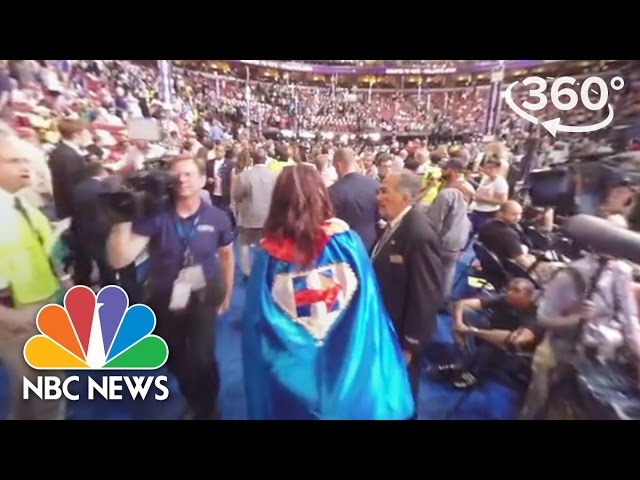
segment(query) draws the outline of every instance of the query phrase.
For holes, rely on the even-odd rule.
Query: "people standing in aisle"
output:
[[[329,195],[337,217],[347,222],[352,230],[359,234],[368,252],[370,252],[377,237],[376,225],[379,218],[376,197],[379,183],[371,178],[357,172],[357,161],[352,149],[339,149],[334,156],[334,165],[340,179],[329,188]]]
[[[2,286],[0,294],[0,359],[8,374],[9,388],[9,419],[24,420],[63,420],[65,416],[65,398],[42,400],[32,396],[27,400],[23,399],[23,377],[36,385],[39,372],[31,368],[25,361],[23,352],[26,341],[37,333],[36,320],[38,311],[45,305],[59,301],[62,293],[61,281],[68,285],[69,279],[60,275],[54,264],[52,253],[55,241],[49,221],[39,210],[21,198],[18,192],[28,186],[31,177],[29,160],[25,158],[24,141],[4,132],[0,137],[0,216],[3,225],[0,237],[0,282]],[[64,371],[47,371],[48,375],[64,381]]]
[[[435,331],[437,314],[442,297],[443,269],[441,259],[441,243],[438,234],[425,215],[421,206],[414,206],[421,187],[421,177],[410,171],[388,174],[382,183],[378,196],[379,211],[387,223],[386,229],[374,247],[372,255],[373,266],[380,286],[380,294],[398,335],[409,375],[414,402],[418,405],[420,362],[419,354]]]
[[[370,260],[360,238],[341,220],[334,218],[327,191],[317,170],[301,164],[283,169],[277,180],[261,244],[255,260],[248,287],[242,334],[244,376],[249,418],[254,420],[285,419],[405,420],[410,418],[415,409],[401,350],[389,316],[384,308]]]
[[[489,157],[484,160],[482,167],[484,175],[477,190],[472,207],[472,211],[470,217],[472,224],[472,234],[477,233],[485,222],[493,218],[500,209],[501,205],[508,200],[509,189],[507,181],[500,173],[502,166],[501,161],[497,158]]]
[[[267,218],[276,181],[277,175],[266,167],[266,154],[261,150],[251,152],[252,168],[245,170],[239,174],[233,188],[232,195],[237,206],[239,233],[238,239],[239,257],[239,266],[246,280],[249,277],[252,263],[251,254],[251,249],[257,245],[262,237],[263,227]]]
[[[190,410],[187,415],[195,419],[219,419],[217,400],[219,389],[219,375],[217,361],[213,350],[216,318],[229,308],[233,288],[234,264],[232,243],[233,235],[231,224],[225,212],[201,201],[200,192],[207,180],[204,162],[189,156],[173,158],[170,168],[177,179],[174,206],[154,215],[131,222],[119,223],[113,227],[107,245],[109,259],[113,268],[119,269],[131,264],[148,247],[149,265],[146,303],[155,313],[158,321],[156,332],[168,343],[170,354],[167,366],[177,378]]]
[[[443,281],[443,300],[445,304],[451,292],[456,270],[457,262],[470,234],[471,226],[468,216],[469,201],[473,198],[474,190],[472,186],[464,180],[462,173],[464,166],[458,159],[450,159],[444,167],[442,175],[443,183],[442,188],[426,211],[426,215],[436,230],[441,239],[442,247],[442,260],[444,276]]]

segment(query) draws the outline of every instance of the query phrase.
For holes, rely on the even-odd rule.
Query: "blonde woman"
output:
[[[495,158],[499,160],[500,164],[499,175],[507,179],[510,164],[509,160],[511,156],[511,152],[510,151],[503,142],[493,142],[488,144],[487,144],[484,150],[485,154],[485,158]]]
[[[472,222],[473,233],[477,233],[484,223],[488,220],[493,218],[500,208],[503,203],[507,201],[509,192],[509,187],[505,177],[501,175],[501,161],[495,157],[488,157],[483,161],[482,170],[484,174],[476,193],[470,217]]]

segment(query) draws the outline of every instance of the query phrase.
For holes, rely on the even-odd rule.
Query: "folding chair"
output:
[[[526,279],[530,281],[534,284],[536,288],[540,288],[539,284],[537,281],[529,271],[515,261],[515,260],[508,259],[503,262],[504,269],[509,278],[522,278]]]
[[[476,254],[476,257],[480,263],[482,270],[479,276],[494,287],[495,291],[500,291],[504,289],[508,283],[509,277],[500,259],[480,242],[476,242],[473,248]]]

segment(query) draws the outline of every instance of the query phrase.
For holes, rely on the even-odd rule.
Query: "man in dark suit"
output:
[[[208,160],[206,164],[206,170],[207,182],[206,189],[210,192],[212,204],[226,212],[235,228],[235,220],[230,209],[231,199],[231,176],[234,164],[230,149],[228,152],[223,144],[219,143],[214,147],[214,159]]]
[[[378,197],[379,210],[383,218],[388,222],[387,227],[372,251],[372,262],[380,287],[381,295],[386,308],[394,324],[407,365],[412,391],[417,408],[420,366],[419,353],[436,329],[437,313],[442,294],[443,269],[440,258],[440,240],[436,231],[421,209],[413,204],[420,191],[421,178],[410,170],[387,175],[381,185]]]
[[[107,180],[109,176],[100,162],[92,162],[87,167],[88,178],[84,180],[74,188],[73,193],[72,227],[77,236],[76,255],[82,256],[91,265],[92,260],[96,262],[99,273],[101,287],[115,283],[115,273],[108,265],[105,254],[106,248],[106,241],[111,227],[111,223],[106,210],[102,204],[100,198],[100,193],[110,191],[110,187]],[[76,283],[91,286],[90,269],[81,273]]]
[[[339,177],[338,181],[329,188],[330,199],[334,207],[336,217],[341,219],[348,223],[352,230],[356,231],[361,238],[367,251],[370,252],[377,238],[376,223],[379,218],[376,197],[379,184],[374,179],[357,173],[357,162],[353,150],[346,148],[337,151],[334,156],[333,163]]]
[[[49,167],[51,171],[53,194],[57,217],[61,219],[71,216],[73,199],[73,187],[86,178],[86,163],[84,154],[80,148],[82,141],[82,135],[85,129],[83,122],[72,120],[61,120],[58,126],[62,139],[50,154]]]
[[[49,158],[54,202],[58,219],[62,219],[72,216],[73,210],[73,188],[86,178],[86,162],[84,153],[80,148],[82,141],[82,136],[86,128],[85,122],[64,119],[59,122],[58,127],[62,139],[51,153]],[[80,241],[73,225],[71,226],[70,247],[73,252],[73,272],[74,282],[78,284],[83,281],[91,274],[91,261],[81,252],[77,253]]]

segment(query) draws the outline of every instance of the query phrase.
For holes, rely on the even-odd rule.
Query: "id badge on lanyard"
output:
[[[199,221],[199,215],[194,221],[191,228],[188,233],[184,231],[184,226],[180,221],[176,221],[176,230],[178,235],[184,246],[182,263],[182,267],[177,278],[174,283],[169,306],[169,309],[173,311],[180,311],[187,308],[192,292],[198,291],[204,287],[206,283],[203,270],[201,265],[195,265],[194,259],[191,248],[191,243],[196,234]]]

